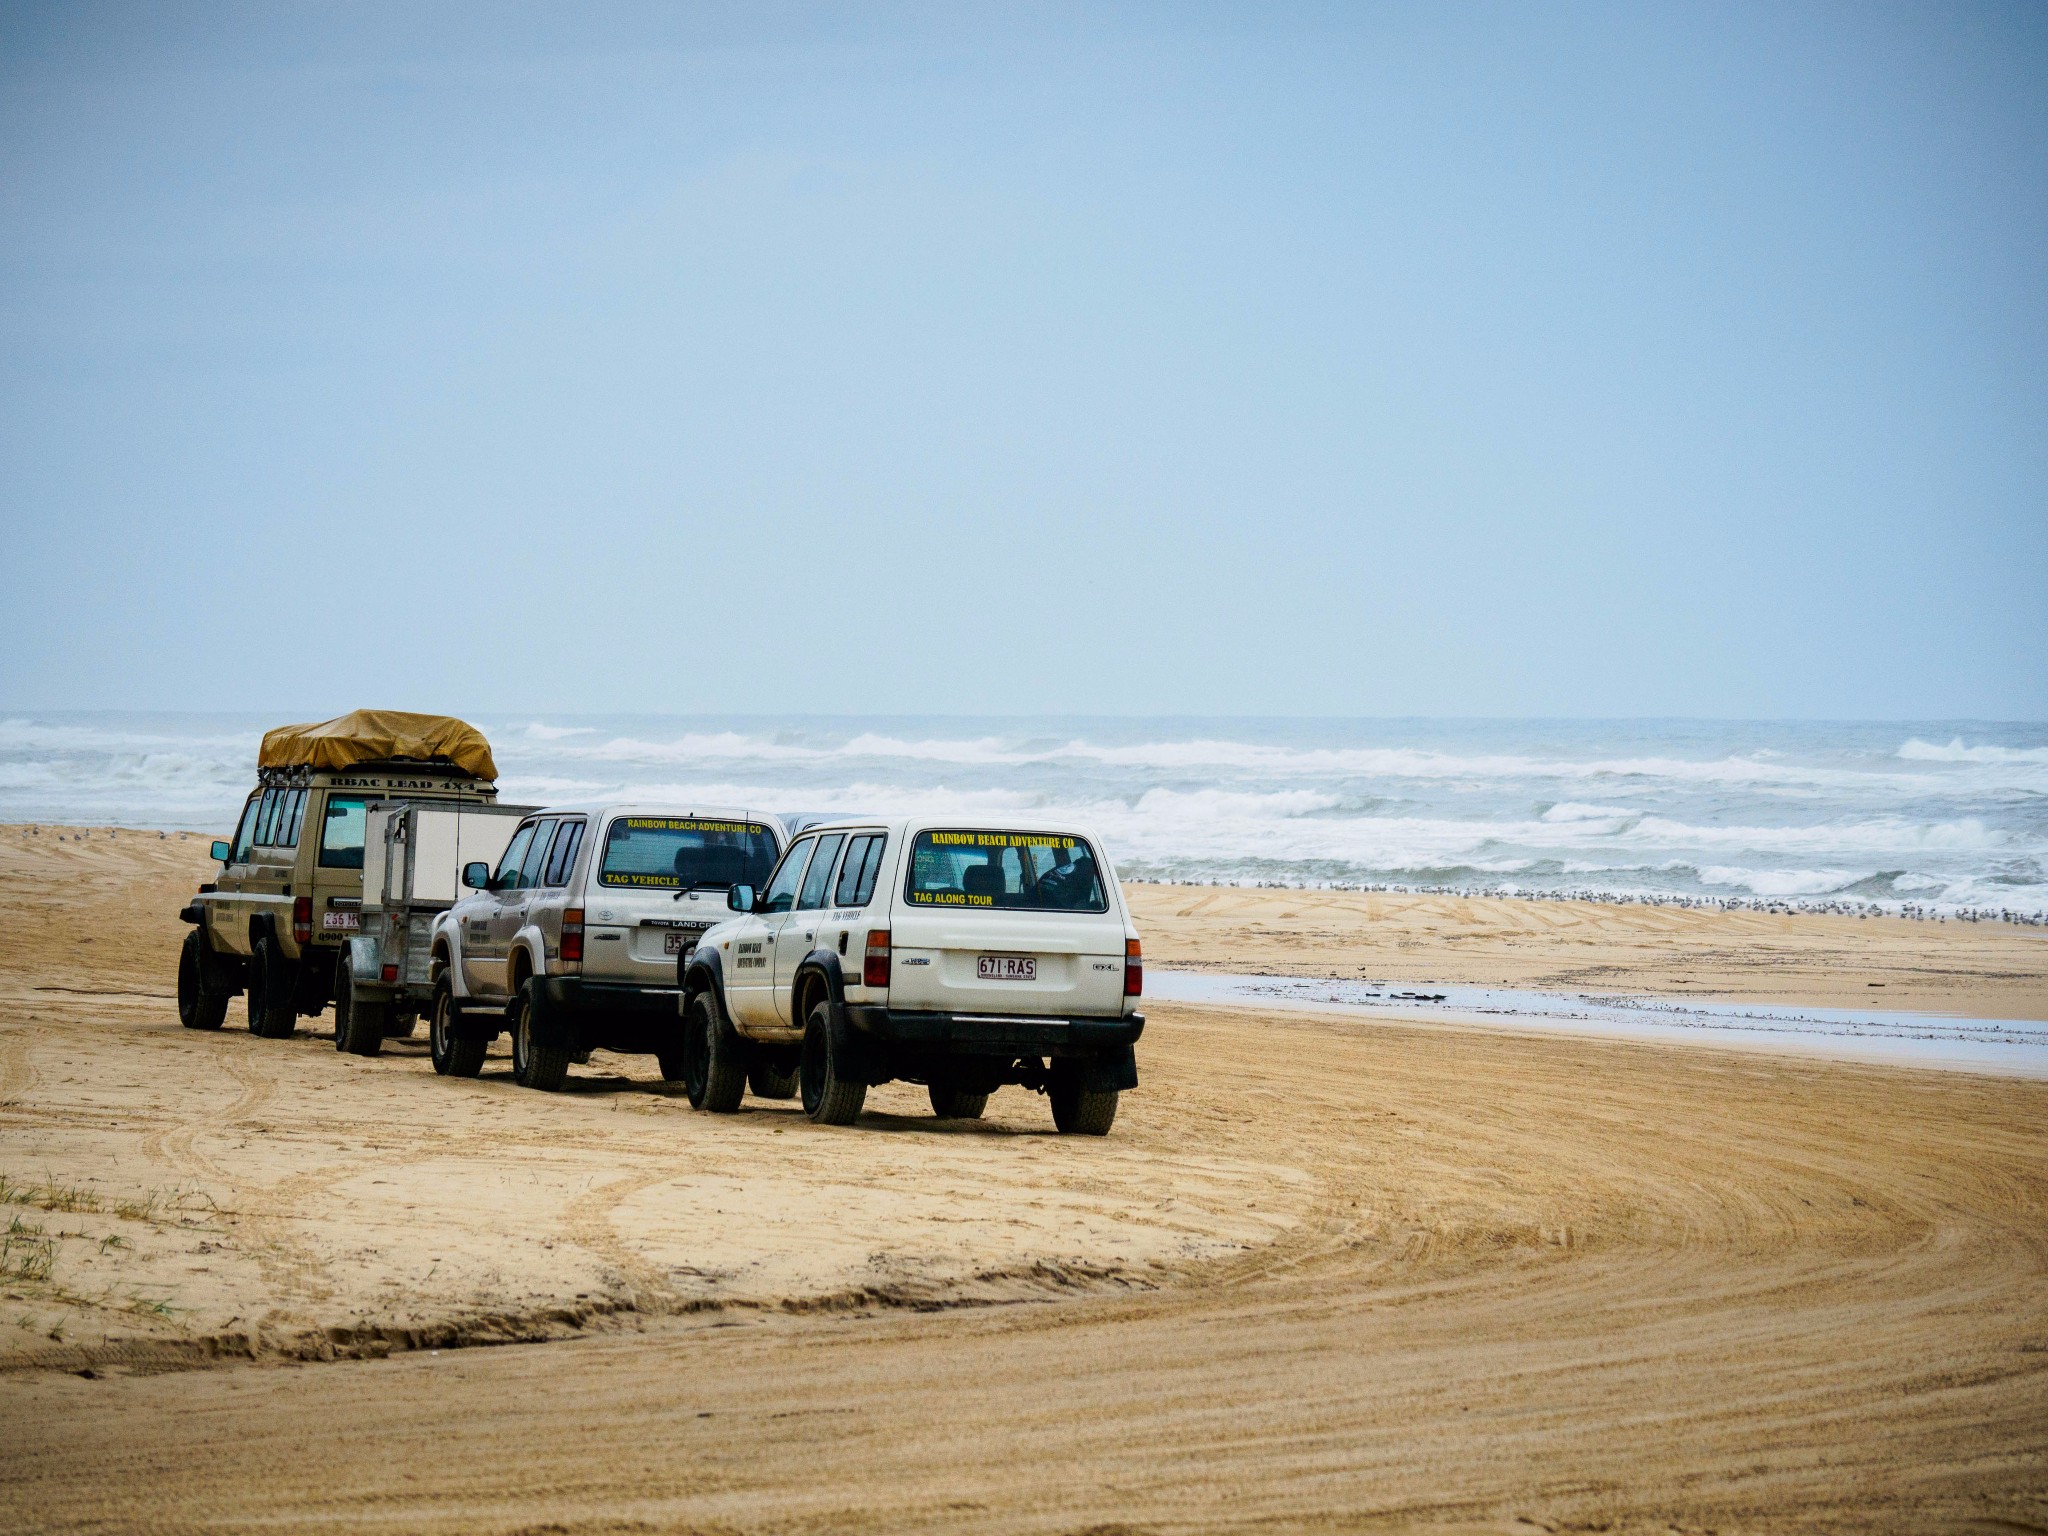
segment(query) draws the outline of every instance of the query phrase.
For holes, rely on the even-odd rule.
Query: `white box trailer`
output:
[[[349,942],[346,965],[338,968],[336,990],[336,1048],[363,1055],[376,1054],[384,1038],[410,1036],[431,999],[431,934],[435,918],[462,897],[460,874],[465,865],[480,861],[494,866],[523,818],[537,806],[372,802],[366,808],[360,930]]]

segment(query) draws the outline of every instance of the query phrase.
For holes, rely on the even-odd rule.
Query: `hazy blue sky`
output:
[[[444,708],[2048,717],[2048,7],[1422,5],[1380,7],[923,8],[0,5],[0,706],[252,707],[301,718],[362,704]]]

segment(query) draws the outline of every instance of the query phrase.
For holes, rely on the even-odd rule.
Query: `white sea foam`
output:
[[[2029,764],[2048,765],[2048,748],[2013,748],[1992,744],[1966,745],[1959,736],[1944,745],[1937,745],[1915,738],[1908,741],[1898,749],[1897,757],[1910,761],[1988,764]]]
[[[2048,914],[2048,727],[1719,726],[1654,723],[1213,722],[1186,728],[1135,720],[1074,722],[730,721],[523,716],[477,721],[494,741],[507,800],[534,803],[626,798],[784,810],[1079,819],[1095,826],[1122,868],[1148,878],[1327,882],[1991,906]],[[0,820],[73,820],[225,830],[247,790],[263,723],[241,717],[108,714],[45,716],[16,711],[0,719]]]

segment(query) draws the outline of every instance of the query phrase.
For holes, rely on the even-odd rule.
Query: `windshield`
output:
[[[611,822],[600,867],[600,882],[606,886],[677,890],[697,886],[761,885],[773,866],[778,852],[775,835],[760,823],[709,819],[621,816]]]
[[[1107,904],[1094,853],[1085,839],[1062,834],[938,830],[920,833],[913,843],[906,897],[913,906],[1106,912]]]

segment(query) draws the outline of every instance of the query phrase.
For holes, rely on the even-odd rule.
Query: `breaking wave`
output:
[[[1756,725],[1691,722],[1165,722],[1145,720],[728,720],[650,717],[539,717],[529,714],[478,721],[494,742],[507,800],[538,803],[625,798],[788,811],[1078,817],[1096,826],[1125,874],[1142,879],[1322,883],[1933,906],[1969,904],[2048,914],[2048,729],[1971,723]],[[247,790],[264,720],[239,716],[18,713],[0,718],[0,818],[225,830]]]

